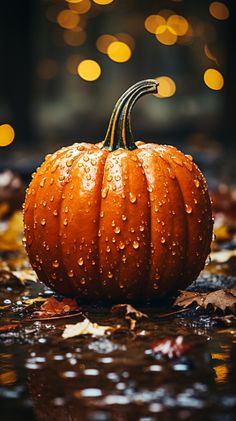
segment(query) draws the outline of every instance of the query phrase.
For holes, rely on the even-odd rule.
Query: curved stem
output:
[[[139,82],[129,88],[120,98],[115,105],[110,120],[107,131],[102,148],[107,149],[111,151],[121,148],[132,150],[136,148],[131,128],[130,116],[132,108],[138,99],[144,95],[157,92],[157,88],[158,84],[155,79],[148,79]]]

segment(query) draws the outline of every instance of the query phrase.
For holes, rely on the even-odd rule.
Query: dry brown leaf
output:
[[[26,281],[38,282],[38,279],[36,274],[34,270],[30,269],[24,269],[20,270],[12,271],[12,274],[19,280],[22,285],[25,285]]]
[[[134,330],[135,329],[137,320],[143,319],[144,318],[148,318],[148,315],[136,309],[132,306],[129,304],[119,304],[113,306],[111,311],[114,313],[123,313],[126,321],[127,320],[129,322],[130,326],[130,330]]]
[[[33,304],[37,302],[43,302],[47,299],[46,298],[40,297],[36,297],[34,298],[30,298],[26,300],[23,301],[23,304],[27,306],[31,306]]]
[[[82,322],[79,322],[75,324],[70,324],[66,325],[62,335],[63,338],[66,339],[77,336],[84,335],[104,336],[109,330],[113,330],[114,329],[110,326],[103,326],[99,325],[96,323],[92,323],[89,319],[85,318]]]
[[[23,232],[23,216],[21,211],[16,211],[12,216],[7,222],[1,225],[0,230],[0,251],[14,251],[19,250],[23,248],[22,242]]]
[[[61,301],[58,301],[55,297],[51,297],[45,300],[44,298],[45,302],[41,305],[39,309],[32,314],[33,317],[44,318],[66,314],[75,311],[79,312],[80,308],[78,306],[77,302],[75,299],[65,298]]]
[[[195,303],[199,306],[206,309],[210,304],[214,310],[219,309],[223,311],[227,309],[234,311],[236,306],[236,288],[226,290],[219,290],[211,292],[205,293],[201,293],[185,291],[181,291],[180,295],[177,298],[174,305],[179,306],[185,308],[190,306]]]

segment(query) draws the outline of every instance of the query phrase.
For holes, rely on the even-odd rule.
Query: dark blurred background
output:
[[[173,144],[187,152],[192,153],[201,167],[209,173],[210,183],[214,183],[214,174],[218,174],[225,183],[235,180],[234,124],[235,86],[235,1],[180,0],[8,0],[1,3],[0,16],[0,170],[11,167],[27,177],[41,161],[46,153],[73,142],[83,140],[93,142],[103,139],[113,106],[118,97],[132,84],[144,78],[157,78],[160,84],[159,95],[144,97],[135,108],[132,119],[135,138]]]

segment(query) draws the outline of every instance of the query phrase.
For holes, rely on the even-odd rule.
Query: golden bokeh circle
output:
[[[214,1],[209,6],[209,11],[211,15],[215,18],[219,20],[225,20],[229,18],[229,10],[225,3]]]
[[[60,26],[65,29],[71,29],[77,26],[79,22],[80,18],[78,15],[71,10],[63,10],[58,14],[57,19],[57,21]]]
[[[0,147],[4,147],[10,145],[13,141],[15,137],[15,132],[12,126],[8,124],[4,124],[0,125]]]
[[[165,18],[159,15],[151,15],[146,18],[144,23],[145,29],[149,32],[155,34],[157,31],[159,29],[157,28],[166,24],[166,22]]]
[[[95,61],[93,60],[87,59],[80,62],[77,68],[77,72],[80,77],[85,80],[91,82],[96,80],[100,77],[101,73],[101,68],[99,64]]]
[[[99,36],[96,41],[96,46],[98,50],[104,54],[107,54],[107,51],[109,46],[112,42],[117,41],[117,38],[115,36],[107,34],[102,34],[104,35]]]
[[[168,29],[172,32],[178,36],[183,36],[187,33],[189,26],[187,19],[186,20],[183,16],[177,15],[171,15],[168,19],[167,21]]]
[[[224,79],[222,74],[217,70],[213,68],[208,68],[204,73],[204,81],[207,86],[208,87],[213,90],[220,90],[223,88],[224,84]]]
[[[171,31],[167,25],[162,25],[164,26],[160,26],[158,32],[155,34],[157,39],[161,44],[168,45],[173,45],[176,43],[177,39],[177,35]]]
[[[110,59],[116,62],[121,63],[126,62],[130,59],[131,55],[131,50],[129,46],[125,43],[120,41],[115,41],[108,45],[107,53]]]
[[[170,97],[174,95],[176,91],[176,85],[173,79],[167,76],[161,76],[154,79],[159,83],[158,89],[158,93],[157,93],[153,95],[159,98],[166,98]]]

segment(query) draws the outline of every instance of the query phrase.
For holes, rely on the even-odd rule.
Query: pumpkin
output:
[[[57,292],[67,296],[77,296],[90,302],[101,300],[109,300],[113,302],[130,301],[150,302],[169,293],[185,287],[195,279],[203,267],[210,250],[212,235],[212,221],[211,204],[205,179],[191,157],[182,153],[172,146],[134,142],[130,122],[131,110],[137,99],[146,94],[157,92],[157,82],[153,80],[145,80],[135,84],[124,93],[114,107],[104,142],[96,144],[76,143],[47,156],[44,162],[34,175],[26,195],[24,214],[25,234],[25,242],[30,261],[40,280]]]

